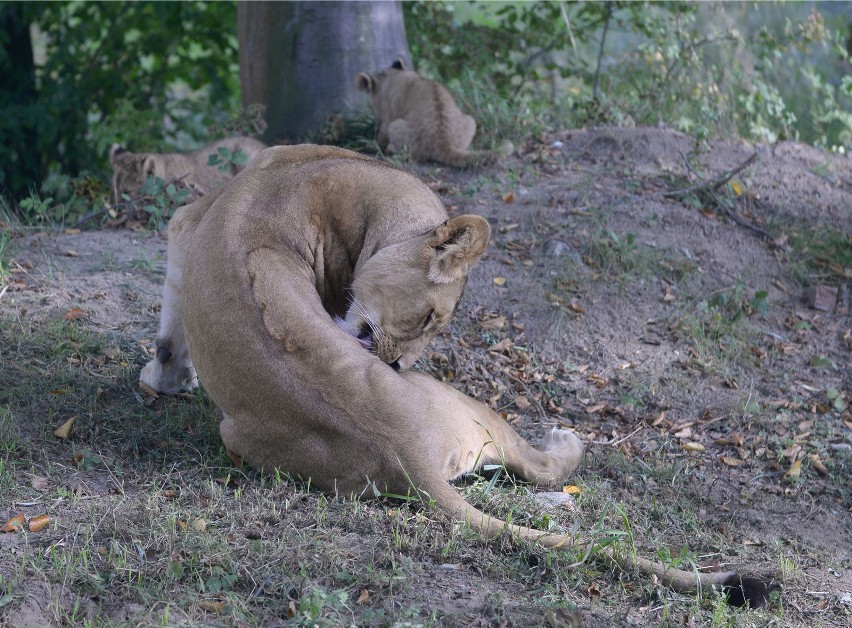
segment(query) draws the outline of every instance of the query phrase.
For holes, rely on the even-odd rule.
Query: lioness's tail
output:
[[[735,606],[744,606],[747,601],[751,608],[761,607],[768,601],[769,593],[777,587],[755,578],[741,576],[735,572],[701,573],[676,569],[663,564],[633,555],[618,556],[608,547],[591,555],[626,571],[633,568],[649,576],[655,576],[658,580],[679,592],[694,592],[702,588],[716,586],[725,590],[729,603]],[[467,503],[450,484],[441,478],[435,480],[429,494],[439,508],[454,518],[465,521],[477,532],[489,538],[497,538],[507,530],[521,538],[539,543],[548,548],[557,549],[574,545],[574,539],[569,536],[549,533],[524,526],[510,524],[490,516]]]

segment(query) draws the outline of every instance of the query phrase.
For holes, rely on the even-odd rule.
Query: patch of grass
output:
[[[281,474],[261,475],[232,468],[225,461],[216,428],[219,413],[202,392],[185,397],[161,398],[149,406],[136,390],[138,370],[148,357],[127,337],[94,333],[78,322],[0,321],[0,342],[5,350],[0,375],[0,430],[8,429],[12,415],[23,418],[19,445],[0,457],[0,489],[18,502],[38,504],[25,510],[27,517],[48,513],[55,521],[40,533],[20,532],[16,560],[0,562],[0,576],[20,590],[43,583],[52,594],[45,611],[52,622],[108,626],[127,621],[147,625],[183,623],[260,625],[288,622],[295,625],[450,624],[469,616],[536,626],[549,612],[558,617],[590,604],[606,612],[632,604],[637,594],[655,603],[645,619],[650,623],[689,612],[699,622],[711,613],[689,596],[680,596],[635,574],[613,579],[610,568],[593,560],[599,548],[621,543],[625,550],[653,556],[657,548],[676,547],[675,555],[663,554],[667,561],[685,566],[716,540],[696,514],[695,498],[657,501],[655,516],[646,506],[652,485],[672,492],[695,480],[682,457],[660,460],[660,472],[619,456],[612,477],[625,478],[626,491],[599,475],[587,474],[574,510],[541,504],[528,486],[510,478],[500,469],[474,478],[460,489],[470,502],[505,520],[576,535],[576,545],[557,552],[506,535],[488,543],[466,526],[416,502],[362,502],[317,493]],[[487,584],[488,598],[465,597],[441,603],[444,593],[472,580]],[[56,438],[52,431],[69,416],[78,416],[68,440]],[[19,608],[25,596],[16,594],[0,611],[0,624]],[[33,475],[45,478],[45,485],[33,486]],[[590,599],[590,586],[602,595]]]
[[[138,258],[134,259],[129,264],[131,268],[145,272],[156,279],[164,276],[166,271],[163,257],[160,254],[150,258],[143,250]]]
[[[794,253],[791,267],[791,274],[800,285],[807,286],[822,282],[837,284],[852,276],[852,235],[826,225],[812,225],[802,224],[791,226],[783,230],[787,234],[788,242]]]
[[[596,277],[610,281],[614,279],[622,286],[636,279],[655,277],[665,278],[672,283],[679,282],[694,269],[694,265],[687,261],[674,261],[672,255],[668,252],[638,241],[634,233],[618,233],[602,226],[597,232],[592,234],[587,240],[582,260],[594,271]]]
[[[766,314],[769,310],[768,293],[763,290],[749,291],[743,283],[739,282],[730,287],[718,290],[709,295],[699,299],[691,308],[685,311],[671,327],[676,334],[687,341],[698,366],[703,369],[712,369],[723,373],[727,371],[733,363],[743,364],[751,361],[748,352],[749,343],[754,333],[748,321],[754,316]]]

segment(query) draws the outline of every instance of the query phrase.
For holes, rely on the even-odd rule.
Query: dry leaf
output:
[[[68,438],[73,425],[77,417],[78,416],[74,416],[70,418],[54,431],[55,436],[63,439]]]
[[[70,257],[75,257],[79,256],[79,254],[76,250],[72,249],[68,249],[65,254]]]
[[[369,593],[367,589],[362,589],[356,601],[356,604],[360,605],[364,603],[368,598],[369,597]]]
[[[489,329],[496,330],[501,330],[507,325],[507,320],[505,316],[497,316],[482,321],[481,323],[482,327]]]
[[[508,352],[512,349],[513,343],[511,338],[504,338],[503,340],[488,347],[488,351],[501,352]]]
[[[0,532],[16,532],[22,529],[25,520],[25,516],[23,513],[19,513],[11,518],[0,528]]]
[[[826,476],[829,474],[829,470],[825,466],[821,460],[818,454],[813,454],[809,456],[809,458],[811,464],[821,475]]]
[[[243,461],[241,456],[230,450],[226,449],[226,453],[233,466],[238,469],[242,469],[243,465]]]
[[[198,532],[202,532],[206,531],[206,521],[202,518],[198,518],[192,524],[193,529]]]
[[[683,449],[687,451],[700,452],[704,452],[705,448],[702,444],[695,442],[688,442],[683,445]]]
[[[565,306],[570,310],[576,313],[581,314],[585,314],[586,312],[584,308],[580,305],[572,301]]]
[[[801,460],[795,460],[790,467],[786,473],[784,474],[783,479],[790,480],[794,478],[798,478],[801,474]]]
[[[31,532],[37,532],[41,530],[45,527],[52,522],[52,518],[48,515],[45,514],[31,519],[28,523],[28,527]]]
[[[87,313],[82,309],[78,307],[73,307],[66,311],[63,317],[65,321],[78,320],[83,319],[87,317]]]
[[[49,482],[47,478],[42,476],[33,476],[31,483],[31,487],[38,490],[45,490],[49,488]]]
[[[515,195],[514,191],[509,191],[502,196],[502,200],[506,203],[509,204],[513,203],[515,199]]]
[[[515,405],[521,410],[526,410],[531,406],[531,402],[529,400],[526,396],[521,395],[516,397],[514,401]]]
[[[725,464],[733,467],[737,467],[743,464],[744,460],[732,457],[720,456],[720,460]]]
[[[493,280],[494,283],[499,286],[503,286],[506,282],[506,279],[503,277],[494,277]]]
[[[571,495],[578,495],[582,493],[583,489],[575,485],[567,485],[563,487],[562,492]]]
[[[211,612],[219,613],[223,612],[226,606],[226,601],[216,601],[200,600],[197,605],[204,610]]]

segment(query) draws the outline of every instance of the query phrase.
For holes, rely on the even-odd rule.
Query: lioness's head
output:
[[[463,215],[451,219],[424,235],[380,249],[357,269],[351,288],[352,301],[345,318],[339,325],[396,370],[410,368],[432,337],[448,323],[459,302],[471,268],[484,252],[490,237],[490,226],[483,217],[472,215]]]
[[[110,163],[113,169],[113,187],[115,204],[119,203],[123,195],[136,196],[145,182],[148,176],[155,176],[156,164],[154,157],[150,155],[131,153],[118,144],[113,144],[109,153]]]

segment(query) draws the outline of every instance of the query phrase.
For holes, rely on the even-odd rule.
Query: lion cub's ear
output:
[[[154,157],[149,157],[144,158],[143,165],[143,173],[147,176],[156,176],[156,162]]]
[[[127,152],[121,145],[117,143],[113,143],[110,148],[109,153],[109,160],[111,165],[114,165],[115,161],[115,157],[119,154]]]
[[[391,69],[401,70],[405,70],[406,69],[402,58],[398,58],[391,64]]]
[[[356,85],[359,90],[371,93],[375,91],[375,81],[373,77],[365,73],[359,73],[356,78]]]
[[[467,276],[472,266],[482,255],[490,238],[490,226],[484,218],[474,215],[463,215],[452,218],[438,227],[426,245],[426,254],[430,257],[428,277],[430,281],[440,284],[447,284]]]

